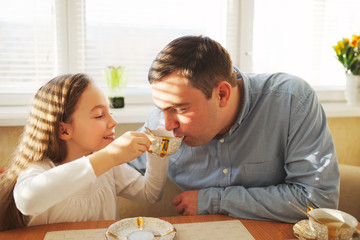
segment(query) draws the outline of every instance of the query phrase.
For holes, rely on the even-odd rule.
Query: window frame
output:
[[[82,72],[85,67],[81,63],[85,63],[84,36],[77,34],[80,26],[84,27],[84,12],[76,8],[84,8],[84,0],[54,0],[56,7],[56,27],[57,49],[56,53],[57,59],[57,74],[76,72]],[[252,36],[252,32],[254,12],[254,1],[241,0],[237,1],[232,1],[228,0],[231,8],[227,17],[228,24],[233,24],[235,33],[233,33],[231,38],[227,32],[227,44],[234,50],[232,56],[233,64],[238,67],[244,72],[251,72],[252,66]],[[30,103],[36,91],[36,87],[32,86],[31,89],[17,91],[11,88],[0,87],[0,107],[5,106],[21,107],[26,106]],[[151,88],[150,86],[143,88],[128,87],[125,92],[126,104],[133,105],[147,105],[152,104],[151,95]],[[345,102],[344,85],[339,88],[334,88],[330,89],[324,88],[314,88],[321,102]],[[67,49],[61,52],[60,49]]]

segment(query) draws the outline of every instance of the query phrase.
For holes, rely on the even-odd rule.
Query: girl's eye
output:
[[[99,119],[103,117],[103,115],[98,115],[94,118]]]

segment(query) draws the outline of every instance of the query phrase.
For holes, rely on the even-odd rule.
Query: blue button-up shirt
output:
[[[306,210],[306,206],[337,208],[339,196],[339,172],[333,140],[327,124],[326,116],[312,88],[304,81],[298,77],[283,73],[269,74],[247,74],[241,73],[244,84],[244,103],[236,121],[228,133],[216,137],[209,142],[199,147],[189,147],[183,143],[178,152],[171,156],[168,176],[173,181],[183,190],[200,190],[198,196],[198,214],[214,214],[221,213],[240,218],[259,219],[268,219],[289,222],[294,222],[305,217],[290,205],[289,200]],[[146,125],[153,130],[163,124],[164,119],[160,109],[155,109],[149,117]],[[134,166],[141,167],[139,161],[135,161]]]

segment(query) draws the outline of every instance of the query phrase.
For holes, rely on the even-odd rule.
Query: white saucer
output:
[[[109,226],[106,233],[105,233],[108,240],[117,240],[107,233],[110,232],[121,238],[125,239],[133,233],[140,231],[137,224],[137,217],[133,218],[126,218],[116,222]],[[172,224],[166,221],[157,218],[147,217],[143,217],[143,231],[150,232],[154,235],[161,235],[174,228]],[[174,240],[176,232],[173,232],[163,237],[157,237],[153,239],[160,240]]]
[[[302,220],[298,222],[293,226],[294,235],[299,239],[302,240],[316,240],[316,236],[315,235],[310,228],[308,220]]]

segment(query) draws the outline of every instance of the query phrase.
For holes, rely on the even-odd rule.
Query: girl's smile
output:
[[[109,135],[104,137],[104,139],[108,140],[112,141],[111,142],[115,140],[115,134],[113,133]]]
[[[66,141],[68,149],[68,154],[65,161],[70,161],[97,151],[101,150],[115,140],[114,129],[117,123],[112,117],[110,113],[108,98],[106,96],[103,91],[93,84],[89,84],[80,97],[76,105],[75,111],[73,113],[71,119],[68,123],[64,123],[67,135],[63,136]]]

